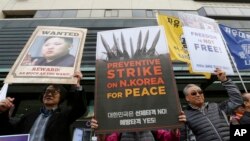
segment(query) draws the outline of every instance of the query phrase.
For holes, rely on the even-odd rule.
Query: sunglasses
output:
[[[54,95],[59,94],[57,93],[61,91],[53,89],[48,89],[43,93],[46,94],[50,94]]]
[[[202,95],[203,93],[203,91],[202,90],[199,90],[191,92],[192,97],[193,96],[196,96],[198,94]]]

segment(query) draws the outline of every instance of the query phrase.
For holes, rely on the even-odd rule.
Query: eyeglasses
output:
[[[193,96],[196,96],[198,94],[202,95],[203,93],[203,91],[202,90],[199,90],[191,92],[192,97]]]
[[[48,89],[43,93],[45,94],[49,94],[54,95],[59,94],[57,93],[61,91],[53,89]]]

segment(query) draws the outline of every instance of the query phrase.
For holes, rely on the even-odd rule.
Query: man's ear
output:
[[[189,97],[187,96],[185,96],[186,101],[190,102],[189,101]]]

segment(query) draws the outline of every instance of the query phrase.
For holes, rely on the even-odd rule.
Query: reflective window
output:
[[[76,17],[80,18],[83,17],[90,17],[91,10],[78,10],[77,13]]]
[[[144,10],[132,10],[132,13],[133,17],[146,17],[146,11]]]
[[[91,13],[91,17],[104,17],[104,14],[105,10],[92,10]]]
[[[34,17],[35,18],[47,18],[50,12],[51,11],[45,10],[41,10],[43,11],[37,11]]]
[[[62,17],[65,18],[72,18],[76,17],[77,14],[77,10],[65,10],[63,13]]]
[[[119,10],[119,17],[132,17],[132,10]]]
[[[48,18],[61,18],[63,14],[63,11],[61,10],[53,10],[55,11],[50,11]]]
[[[105,17],[118,17],[118,10],[105,10]]]

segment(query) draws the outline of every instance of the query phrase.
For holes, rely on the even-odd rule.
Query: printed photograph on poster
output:
[[[138,131],[179,127],[182,125],[178,121],[178,117],[180,110],[179,96],[178,95],[167,44],[163,27],[159,26],[153,26],[149,27],[132,28],[117,30],[98,32],[97,39],[96,64],[95,106],[95,116],[99,124],[96,132],[101,133],[131,131]]]
[[[98,37],[97,41],[102,47],[97,48],[97,52],[96,59],[99,60],[122,60],[138,58],[144,58],[152,56],[155,56],[168,53],[168,48],[157,47],[158,42],[165,42],[165,39],[163,39],[161,34],[160,29],[157,31],[148,29],[148,30],[145,29],[140,31],[134,30],[136,31],[126,30],[122,31],[122,32],[118,30],[114,30],[111,34],[108,32],[104,32],[100,33]],[[131,37],[128,36],[129,34],[136,35],[138,36],[136,38],[131,36]],[[111,40],[111,43],[107,42]],[[154,34],[154,39],[153,37]]]
[[[28,51],[28,52],[24,58],[21,63],[21,66],[48,66],[69,67],[73,67],[75,63],[75,60],[76,54],[78,50],[79,38],[68,37],[64,37],[48,36],[49,37],[43,36],[38,36]]]
[[[87,30],[88,29],[65,27],[41,26],[38,26],[26,44],[16,61],[7,77],[5,81],[7,83],[55,83],[74,84],[73,73],[80,68],[80,67]],[[60,81],[57,80],[60,79]]]

